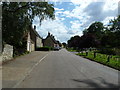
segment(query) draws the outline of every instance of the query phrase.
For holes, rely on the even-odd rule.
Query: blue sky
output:
[[[117,17],[118,13],[118,1],[120,0],[99,0],[99,3],[98,0],[72,0],[68,2],[63,2],[63,0],[60,3],[59,0],[52,0],[54,1],[48,3],[54,3],[55,13],[55,20],[47,19],[48,20],[43,20],[41,26],[39,24],[39,19],[36,17],[33,23],[33,25],[35,25],[37,26],[37,30],[41,37],[45,38],[47,36],[48,32],[48,31],[55,36],[55,39],[60,41],[61,42],[66,42],[73,36],[77,35],[81,36],[82,35],[82,31],[86,28],[89,27],[90,24],[96,21],[99,21],[104,23],[104,25],[106,25],[110,22],[108,21],[112,19],[115,17]]]

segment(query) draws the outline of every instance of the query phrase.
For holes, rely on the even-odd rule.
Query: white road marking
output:
[[[47,54],[35,64],[26,74],[27,75],[23,75],[25,76],[16,84],[15,84],[13,88],[17,88],[18,85],[23,81],[24,81],[27,76],[30,75],[30,74],[35,67],[49,55]]]

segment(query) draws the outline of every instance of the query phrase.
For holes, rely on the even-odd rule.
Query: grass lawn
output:
[[[111,55],[109,58],[108,55],[104,54],[96,53],[96,57],[94,57],[94,52],[90,51],[89,51],[87,56],[85,52],[76,54],[79,55],[89,59],[103,64],[109,66],[118,70],[120,70],[120,56]]]

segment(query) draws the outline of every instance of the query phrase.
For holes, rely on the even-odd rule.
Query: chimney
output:
[[[50,32],[48,32],[48,36],[50,36]]]
[[[36,26],[34,24],[34,30],[36,30]]]

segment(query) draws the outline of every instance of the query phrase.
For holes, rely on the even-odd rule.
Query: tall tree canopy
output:
[[[109,47],[120,48],[120,14],[116,19],[110,20],[110,25],[107,26],[109,27],[107,27],[103,36],[101,40],[102,44],[102,46],[107,47]]]
[[[83,32],[84,34],[88,34],[88,33],[92,34],[98,39],[100,39],[103,34],[104,30],[104,27],[102,22],[95,22],[91,24],[88,28],[89,29],[85,29]]]
[[[110,28],[111,31],[120,32],[120,15],[118,15],[118,16],[115,20],[115,18],[112,20],[110,20],[110,24],[111,22],[110,26],[109,24]]]
[[[77,48],[75,47],[84,48],[94,47],[99,48],[104,48],[114,50],[116,54],[120,52],[119,48],[120,50],[120,14],[118,17],[113,19],[114,20],[110,20],[109,25],[105,27],[104,26],[102,22],[95,22],[91,24],[88,28],[84,29],[83,34],[81,37],[77,36],[71,37],[69,41],[68,39],[68,47],[72,47]]]
[[[79,44],[80,36],[73,36],[75,37],[71,37],[69,41],[68,39],[68,47],[79,47]]]
[[[30,24],[31,26],[34,19],[36,15],[37,17],[38,15],[40,22],[40,24],[42,20],[48,18],[54,19],[55,15],[54,17],[54,8],[52,4],[48,4],[48,2],[3,2],[2,5],[2,23],[3,37],[3,41],[10,44],[15,46],[18,45],[22,45],[23,34],[25,34],[29,28]]]

